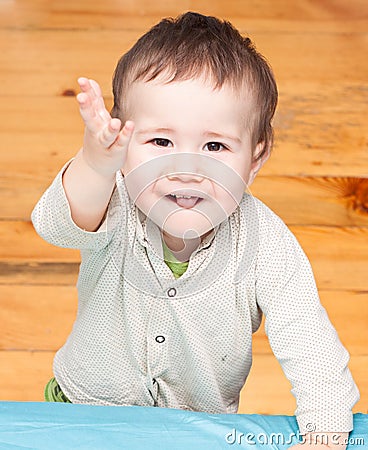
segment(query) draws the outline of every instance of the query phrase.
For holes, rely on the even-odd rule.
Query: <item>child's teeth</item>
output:
[[[200,198],[191,196],[183,195],[170,194],[171,197],[176,199],[175,200],[177,204],[177,205],[183,208],[189,209],[195,206],[195,204],[200,200],[198,199]]]

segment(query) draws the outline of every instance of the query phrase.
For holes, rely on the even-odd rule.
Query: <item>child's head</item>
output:
[[[268,156],[272,142],[272,120],[277,100],[277,90],[271,70],[261,55],[257,53],[248,38],[243,38],[229,23],[194,13],[187,13],[175,20],[165,19],[145,34],[119,62],[113,79],[114,103],[112,115],[124,121],[130,119],[136,124],[123,169],[129,194],[138,207],[169,235],[188,240],[190,236],[203,236],[230,215],[238,205],[246,185],[251,183],[255,175]]]
[[[138,80],[151,81],[159,77],[166,82],[180,81],[191,79],[206,79],[215,88],[220,88],[225,84],[230,85],[238,95],[244,98],[244,103],[249,103],[251,97],[253,107],[251,117],[247,118],[250,122],[253,150],[258,144],[262,144],[261,151],[255,157],[260,158],[271,149],[273,136],[272,119],[277,105],[277,87],[271,68],[261,54],[257,52],[250,39],[242,36],[229,22],[191,12],[187,12],[175,19],[164,19],[143,35],[129,51],[123,55],[116,67],[113,83],[114,104],[111,116],[127,120],[125,102],[131,84]]]

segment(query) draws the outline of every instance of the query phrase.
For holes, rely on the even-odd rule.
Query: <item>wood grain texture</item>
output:
[[[287,225],[294,225],[339,226],[344,227],[355,226],[368,227],[368,178],[350,177],[274,176],[259,176],[250,189],[250,193],[261,200],[276,213],[283,218]],[[0,193],[3,201],[2,208],[2,218],[12,221],[29,221],[33,209],[36,203],[63,164],[61,161],[59,167],[53,174],[50,167],[41,174],[22,174],[18,171],[13,173],[9,172],[0,178]],[[29,166],[26,161],[27,155],[24,156],[24,171],[29,170]],[[56,154],[54,159],[60,159]],[[22,165],[21,159],[17,164]],[[280,196],[280,192],[287,194]]]
[[[53,376],[52,367],[54,352],[5,351],[0,351],[0,400],[23,401],[44,401],[43,393],[45,385],[49,379]]]
[[[340,21],[344,24],[344,29],[359,30],[359,25],[368,18],[368,12],[365,0],[355,0],[348,4],[343,0],[300,0],[296,2],[291,2],[287,0],[279,0],[270,4],[270,0],[249,0],[245,9],[243,0],[231,0],[226,3],[222,0],[217,0],[210,2],[206,0],[160,0],[153,3],[147,0],[118,2],[110,1],[92,1],[87,3],[83,0],[74,1],[52,2],[48,0],[19,0],[15,2],[5,2],[1,4],[0,27],[9,28],[9,22],[15,27],[29,27],[61,29],[68,28],[95,27],[99,29],[129,27],[146,29],[164,16],[175,16],[187,10],[195,10],[207,14],[219,16],[239,22],[243,20],[249,21],[260,20],[269,23],[265,30],[279,32],[285,22],[294,30],[301,30],[300,23],[312,23],[317,27],[320,23],[321,29],[327,30],[325,23],[331,21],[331,28],[327,28],[328,32],[336,29],[341,32],[341,27],[337,27]]]
[[[30,261],[22,262],[14,260],[12,261],[8,260],[4,262],[0,260],[0,284],[12,285],[14,290],[24,285],[32,285],[69,286],[74,286],[77,281],[79,266],[79,262],[60,262],[56,261],[44,262]]]
[[[239,409],[239,413],[280,414],[294,415],[295,411],[295,400],[290,391],[291,387],[275,357],[272,355],[255,355],[252,368],[249,376],[241,394],[241,400]],[[366,368],[368,364],[368,356],[357,356],[350,359],[349,367],[357,384],[360,388],[361,399],[357,403],[353,409],[353,412],[368,412],[368,395],[367,386],[365,382],[366,376]]]
[[[128,50],[141,35],[141,30],[130,29],[102,30],[98,31],[81,29],[63,30],[57,33],[48,29],[12,29],[8,30],[0,29],[0,65],[3,69],[1,75],[0,96],[42,96],[56,95],[65,89],[81,75],[93,77],[100,81],[104,92],[111,92],[111,76],[118,59]],[[318,41],[318,52],[313,49],[309,33],[297,33],[293,36],[288,33],[258,33],[252,30],[252,38],[260,52],[266,55],[275,72],[282,93],[285,85],[291,83],[300,88],[305,84],[317,85],[316,94],[321,93],[319,88],[323,86],[327,89],[333,89],[332,82],[350,86],[358,85],[364,94],[365,74],[368,69],[368,61],[364,58],[358,60],[355,55],[364,53],[366,49],[365,33],[351,33],[348,40],[344,33],[339,34],[320,32],[314,33],[312,27],[311,32]],[[355,50],[351,52],[352,45]]]
[[[260,175],[295,176],[323,176],[368,177],[368,141],[365,117],[368,113],[368,89],[364,84],[351,82],[327,88],[324,84],[287,84],[287,88],[280,92],[280,102],[275,121],[275,143],[272,156],[262,170]],[[1,177],[12,176],[28,178],[32,166],[39,169],[31,173],[39,179],[46,175],[50,178],[62,164],[75,155],[82,144],[83,124],[79,116],[75,98],[64,93],[74,93],[78,91],[76,80],[79,75],[86,74],[82,69],[66,82],[67,75],[59,74],[63,81],[53,80],[51,85],[55,92],[35,95],[35,87],[31,88],[25,98],[19,94],[9,94],[12,88],[2,85],[7,92],[0,103],[0,113],[2,120],[0,127],[0,157]],[[97,72],[88,71],[88,75],[97,78],[104,86],[107,107],[111,108],[112,100],[109,94],[111,90],[111,74],[105,78]],[[40,73],[37,78],[45,90],[50,82],[46,73]],[[17,91],[17,84],[24,86],[25,80],[14,80],[14,75],[2,77],[12,82]],[[28,163],[31,156],[35,164],[30,167]]]
[[[293,415],[295,410],[295,401],[290,391],[290,386],[283,373],[277,361],[273,355],[255,355],[251,372],[242,391],[239,413],[276,414],[282,414]],[[1,400],[18,401],[43,401],[43,390],[46,383],[52,375],[52,363],[55,352],[26,352],[22,351],[14,352],[0,351],[0,378],[2,382],[0,386],[0,396]],[[353,408],[354,412],[368,412],[367,405],[368,394],[365,383],[366,373],[365,368],[368,363],[368,356],[358,356],[351,359],[349,366],[357,383],[360,387],[361,399]]]
[[[336,289],[368,291],[368,281],[367,272],[368,262],[367,235],[368,229],[356,227],[310,227],[296,226],[290,228],[297,238],[310,259],[318,287],[321,289]]]
[[[319,289],[335,289],[368,291],[368,281],[366,268],[368,263],[368,227],[329,227],[307,226],[291,226],[290,228],[297,238],[310,259]],[[69,249],[57,248],[43,241],[35,232],[30,222],[9,221],[3,220],[0,224],[0,246],[1,250],[0,261],[5,262],[22,263],[26,261],[39,262],[64,262],[73,263],[72,270],[76,269],[74,264],[80,260],[78,251]]]
[[[368,356],[368,336],[367,332],[368,304],[368,292],[355,291],[346,291],[336,290],[328,291],[320,290],[320,296],[321,302],[326,310],[330,320],[337,332],[340,340],[352,356]],[[264,329],[264,317],[260,328],[253,336],[253,349],[255,354],[271,354],[272,352],[266,335]]]
[[[77,311],[77,290],[75,286],[59,285],[22,285],[14,289],[14,285],[0,285],[0,317],[2,325],[2,338],[0,344],[0,350],[49,351],[55,351],[62,346],[71,330]],[[341,341],[352,355],[367,355],[368,339],[366,332],[366,320],[368,316],[368,293],[347,291],[322,291],[320,293],[322,303],[339,335]],[[272,353],[262,325],[254,335],[254,352],[258,354],[268,354]],[[354,329],[350,326],[354,322]]]
[[[43,386],[51,375],[54,352],[62,345],[71,328],[77,307],[76,284],[80,254],[74,250],[56,248],[42,241],[35,233],[29,220],[33,206],[64,163],[76,153],[82,144],[83,128],[75,98],[78,91],[77,77],[83,75],[97,79],[102,87],[107,105],[111,106],[111,76],[117,60],[142,34],[161,18],[192,10],[229,19],[243,34],[248,34],[273,66],[278,83],[280,98],[275,120],[275,143],[272,155],[251,188],[251,192],[262,200],[288,224],[302,245],[312,264],[323,303],[343,343],[351,354],[350,366],[361,392],[361,399],[353,411],[368,412],[368,383],[366,373],[368,362],[368,277],[368,137],[366,119],[368,115],[368,48],[368,3],[364,0],[297,0],[249,0],[244,8],[244,0],[156,0],[130,0],[118,2],[114,0],[65,0],[61,2],[45,0],[0,1],[0,320],[3,328],[0,337],[0,400],[43,400]],[[272,353],[262,327],[254,336],[254,363],[251,374],[243,391],[240,412],[282,414],[293,414],[295,407],[289,384]]]
[[[331,94],[330,99],[312,100],[305,97],[305,102],[292,96],[285,102],[288,106],[280,109],[275,126],[276,140],[273,154],[262,170],[252,189],[256,195],[283,192],[282,184],[297,176],[305,184],[287,190],[288,196],[278,196],[278,198],[287,200],[289,195],[309,197],[313,189],[325,204],[329,205],[332,196],[339,200],[353,194],[356,183],[360,183],[359,200],[362,208],[354,208],[362,213],[367,213],[368,195],[367,191],[368,167],[368,145],[367,128],[365,118],[368,112],[368,87],[367,92],[361,96],[358,89],[353,97],[349,92],[341,92],[336,97],[349,97],[352,103],[338,106],[336,98]],[[83,127],[74,98],[60,96],[53,98],[15,98],[11,101],[5,98],[0,104],[0,114],[3,118],[0,128],[0,192],[5,201],[3,213],[3,217],[21,217],[29,213],[34,204],[63,164],[75,155],[82,143]],[[335,224],[335,217],[327,217],[325,223]],[[311,211],[307,208],[303,220],[308,220]],[[364,218],[355,224],[366,224]],[[73,85],[65,90],[77,89]],[[108,108],[111,104],[111,97],[108,101]],[[331,106],[319,106],[317,104],[326,104]],[[345,120],[341,122],[342,114]],[[292,199],[292,204],[297,203]],[[340,219],[337,224],[342,224]]]
[[[52,261],[71,262],[79,261],[79,252],[54,246],[41,239],[36,233],[31,222],[11,221],[4,220],[0,222],[0,245],[1,251],[0,256],[0,260],[14,261],[15,260],[40,260],[44,262]]]
[[[17,351],[56,351],[63,345],[70,331],[77,313],[77,292],[75,287],[67,286],[20,286],[15,289],[13,285],[0,285],[0,318],[2,325],[2,337],[0,345],[0,350]]]

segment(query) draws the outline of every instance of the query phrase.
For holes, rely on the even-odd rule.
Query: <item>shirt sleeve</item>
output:
[[[348,368],[349,354],[340,341],[337,334],[320,302],[310,263],[295,237],[278,217],[277,224],[262,245],[263,254],[259,261],[257,281],[257,301],[265,315],[265,331],[272,349],[292,387],[292,394],[296,397],[297,408],[295,413],[301,434],[311,431],[330,432],[347,432],[352,430],[353,426],[352,406],[359,400],[359,393]]]
[[[32,212],[31,219],[36,232],[46,241],[56,246],[84,250],[91,250],[96,251],[107,246],[112,237],[114,228],[117,221],[117,210],[120,216],[122,211],[121,203],[117,189],[115,189],[109,203],[108,210],[105,219],[97,231],[91,232],[82,229],[75,224],[72,218],[69,204],[63,187],[62,178],[63,174],[69,165],[71,161],[69,161],[58,174],[52,183],[39,200]],[[111,218],[109,224],[107,224],[107,217]]]

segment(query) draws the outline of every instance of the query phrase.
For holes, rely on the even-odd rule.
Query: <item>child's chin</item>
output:
[[[214,228],[214,224],[211,224],[207,219],[202,217],[196,218],[192,218],[184,217],[180,213],[174,214],[165,221],[163,225],[163,230],[167,233],[174,237],[184,239],[194,239],[204,235],[210,231]]]

